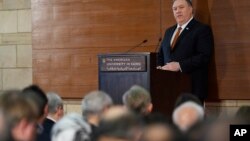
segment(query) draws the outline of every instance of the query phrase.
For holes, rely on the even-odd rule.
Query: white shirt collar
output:
[[[193,16],[188,20],[190,21],[188,21],[184,24],[182,26],[178,25],[177,28],[181,27],[182,29],[182,30],[186,28],[186,27],[193,18]]]
[[[49,116],[46,117],[46,118],[51,120],[55,122],[56,122],[56,120]]]

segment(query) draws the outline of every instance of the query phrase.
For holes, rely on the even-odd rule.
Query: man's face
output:
[[[179,25],[183,25],[184,24],[192,17],[192,10],[193,10],[191,6],[187,4],[189,3],[186,2],[186,0],[176,0],[173,4],[173,8],[172,6],[174,16],[176,20],[176,21]]]

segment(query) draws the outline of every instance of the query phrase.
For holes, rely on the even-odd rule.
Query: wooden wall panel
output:
[[[44,89],[56,91],[66,98],[80,98],[87,92],[91,90],[97,89],[98,80],[97,71],[97,54],[103,53],[124,52],[140,43],[145,39],[149,41],[143,45],[133,50],[134,51],[142,52],[155,51],[159,38],[163,36],[166,28],[176,23],[172,13],[172,0],[67,0],[32,0],[32,23],[33,58],[33,69],[34,83],[40,84]],[[204,23],[211,25],[214,35],[215,44],[214,53],[210,66],[209,81],[210,100],[227,99],[250,99],[250,89],[249,85],[250,81],[250,59],[248,55],[250,52],[250,19],[249,14],[250,0],[193,0],[195,17]]]
[[[250,52],[250,44],[249,37],[250,33],[249,22],[250,24],[249,12],[250,1],[244,0],[239,1],[235,0],[220,0],[222,1],[209,0],[209,13],[211,13],[211,23],[215,37],[215,63],[217,75],[218,89],[218,95],[217,93],[219,99],[250,99],[250,70],[249,66],[250,62],[250,59],[248,55]]]
[[[138,51],[142,52],[149,51],[154,51],[158,43],[161,36],[160,22],[160,0],[110,0],[32,0],[32,20],[33,56],[33,74],[34,82],[42,86],[46,91],[51,90],[57,91],[65,98],[81,98],[87,91],[98,89],[97,55],[101,53],[124,52],[137,45],[147,38],[148,42],[132,51]]]

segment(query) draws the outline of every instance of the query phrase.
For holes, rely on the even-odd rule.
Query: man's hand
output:
[[[163,70],[174,71],[175,72],[180,71],[180,66],[178,62],[172,62],[168,63],[160,68]]]

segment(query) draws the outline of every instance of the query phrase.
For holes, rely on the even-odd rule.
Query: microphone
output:
[[[135,46],[134,46],[125,52],[127,53],[136,48],[141,46],[141,45],[146,43],[147,42],[149,41],[146,39],[144,40]]]
[[[156,69],[161,69],[161,66],[158,66],[158,55],[159,51],[158,53],[159,48],[162,38],[160,37],[158,41],[157,45],[155,49],[156,57],[156,63],[155,61],[156,65]]]
[[[158,41],[157,45],[155,49],[155,52],[157,52],[161,42],[162,38],[160,37]]]

